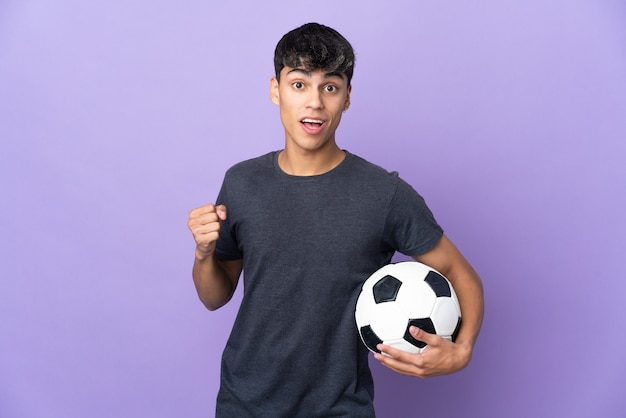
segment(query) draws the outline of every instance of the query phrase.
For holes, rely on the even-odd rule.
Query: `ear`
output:
[[[274,76],[273,76],[270,81],[270,98],[272,102],[276,105],[280,105],[279,83],[276,77]]]
[[[349,85],[347,89],[347,93],[346,98],[344,105],[344,113],[350,106],[350,96],[352,88],[352,85]]]

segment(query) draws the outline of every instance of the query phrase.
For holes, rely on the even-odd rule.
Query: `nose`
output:
[[[310,89],[309,92],[307,99],[307,108],[315,109],[319,109],[323,108],[323,106],[322,93],[317,89]]]

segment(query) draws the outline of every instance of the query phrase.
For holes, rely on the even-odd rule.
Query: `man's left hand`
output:
[[[403,375],[425,378],[454,373],[466,367],[471,358],[471,345],[452,342],[437,335],[428,333],[416,327],[412,326],[409,331],[414,338],[427,344],[422,353],[413,354],[405,352],[380,343],[377,347],[384,354],[376,353],[374,357],[387,367]]]

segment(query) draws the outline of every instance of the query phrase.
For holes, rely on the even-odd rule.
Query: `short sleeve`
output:
[[[219,238],[216,244],[216,254],[218,259],[227,260],[233,260],[242,259],[243,255],[239,248],[236,236],[236,231],[234,226],[236,223],[231,215],[230,211],[228,211],[227,219],[221,222]],[[225,205],[227,209],[232,207],[228,191],[229,190],[228,173],[227,173],[216,201],[216,205]]]
[[[386,216],[384,237],[388,244],[397,251],[409,256],[414,256],[422,254],[433,248],[439,241],[443,234],[443,230],[437,222],[422,196],[417,193],[413,187],[398,177],[397,187]]]

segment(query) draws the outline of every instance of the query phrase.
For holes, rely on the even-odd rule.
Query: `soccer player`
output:
[[[217,398],[217,417],[375,417],[373,406],[373,382],[368,363],[368,350],[360,341],[353,313],[361,285],[375,270],[390,262],[396,250],[432,267],[448,277],[456,290],[464,319],[455,343],[413,327],[411,335],[429,345],[422,354],[409,354],[381,344],[378,348],[386,355],[375,354],[375,358],[388,368],[405,375],[428,377],[456,372],[468,365],[483,317],[482,283],[478,275],[443,232],[420,195],[395,173],[387,171],[337,146],[335,134],[343,113],[349,108],[355,57],[350,43],[334,29],[312,22],[288,32],[279,42],[274,53],[275,75],[270,82],[270,98],[279,108],[285,135],[284,148],[238,164],[228,170],[215,204],[207,204],[190,212],[188,224],[196,243],[193,279],[200,299],[209,310],[218,309],[231,299],[243,271],[244,289],[241,305],[222,357],[220,388]]]

